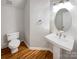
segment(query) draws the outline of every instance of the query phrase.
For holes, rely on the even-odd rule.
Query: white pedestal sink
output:
[[[52,33],[44,37],[51,43],[55,46],[53,47],[53,53],[55,57],[54,57],[54,59],[60,59],[60,48],[64,49],[64,50],[71,51],[73,49],[74,41],[73,37],[71,36],[70,35],[68,36],[67,34],[65,38],[60,38],[56,35],[56,33]],[[55,58],[56,57],[56,58]]]
[[[53,34],[50,34],[46,36],[45,36],[49,42],[56,46],[58,46],[60,48],[64,49],[68,51],[71,51],[73,48],[74,41],[73,37],[69,35],[69,37],[67,34],[65,38],[59,38],[55,33],[51,33]]]

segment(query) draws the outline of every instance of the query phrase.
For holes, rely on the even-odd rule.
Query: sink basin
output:
[[[73,49],[74,41],[73,37],[69,35],[66,35],[65,39],[63,36],[63,38],[59,38],[55,33],[52,33],[44,37],[49,41],[49,42],[58,47],[64,49],[68,51],[71,51]]]

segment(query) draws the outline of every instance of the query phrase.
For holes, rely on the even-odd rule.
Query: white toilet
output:
[[[13,33],[7,34],[7,39],[9,43],[8,42],[8,46],[11,50],[11,53],[16,53],[18,50],[18,48],[20,44],[19,36],[19,32],[15,32],[17,33]]]

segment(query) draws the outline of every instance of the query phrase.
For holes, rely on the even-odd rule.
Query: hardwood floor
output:
[[[11,54],[10,49],[8,48],[2,49],[1,52],[1,59],[53,59],[53,55],[50,51],[40,50],[32,50],[28,49],[26,45],[22,42],[20,46],[19,47],[19,51],[17,53]]]

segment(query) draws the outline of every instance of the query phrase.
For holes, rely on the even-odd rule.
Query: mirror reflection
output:
[[[61,9],[57,12],[55,20],[55,25],[58,30],[66,31],[69,30],[72,25],[72,19],[69,11],[68,10],[63,8],[64,9]]]

